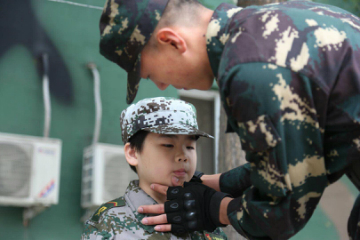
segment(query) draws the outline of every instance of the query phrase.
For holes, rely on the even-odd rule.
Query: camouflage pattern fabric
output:
[[[359,195],[356,200],[354,204],[354,206],[351,212],[348,223],[348,230],[350,238],[348,239],[353,240],[355,240],[360,239],[360,199],[360,195]]]
[[[174,98],[156,97],[158,98],[149,98],[141,100],[135,104],[130,105],[130,106],[121,112],[120,123],[122,134],[122,139],[125,144],[129,139],[133,135],[140,130],[143,130],[160,134],[172,134],[176,135],[180,134],[189,135],[195,135],[212,138],[212,136],[198,129],[195,107],[190,103]]]
[[[107,0],[104,7],[103,12],[101,16],[99,25],[100,29],[100,53],[109,60],[117,64],[128,73],[127,102],[129,104],[134,100],[139,86],[140,79],[140,54],[143,48],[150,38],[159,21],[168,1],[169,0]]]
[[[153,226],[147,226],[142,224],[141,221],[146,215],[137,212],[137,208],[141,205],[151,205],[157,203],[140,188],[138,180],[135,180],[130,182],[124,196],[118,199],[105,204],[99,208],[89,220],[85,223],[85,227],[81,240],[120,240],[136,239],[159,240],[163,239],[180,240],[199,240],[203,239],[210,240],[217,240],[228,239],[220,227],[213,232],[200,232],[186,233],[182,235],[176,235],[169,233],[163,233],[155,231]],[[114,202],[121,203],[116,206],[114,206]]]
[[[288,239],[305,226],[315,209],[323,192],[327,186],[341,177],[351,162],[360,160],[360,19],[344,10],[331,6],[313,3],[308,1],[292,1],[264,6],[252,6],[242,9],[229,4],[221,4],[215,11],[207,29],[207,49],[212,69],[216,77],[224,108],[228,116],[229,125],[228,129],[238,134],[250,166],[250,171],[243,170],[241,166],[223,175],[220,183],[222,191],[237,191],[243,194],[231,202],[228,209],[228,215],[232,225],[238,232],[250,239]],[[241,189],[233,181],[250,177],[252,185],[240,183]],[[356,223],[358,229],[360,224]]]

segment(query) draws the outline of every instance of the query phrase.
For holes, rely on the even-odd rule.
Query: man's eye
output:
[[[188,146],[187,149],[192,150],[196,149],[195,148],[191,146]]]

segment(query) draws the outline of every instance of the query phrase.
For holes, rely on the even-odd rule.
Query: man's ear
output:
[[[185,39],[175,31],[173,29],[169,28],[163,28],[159,30],[156,35],[156,39],[159,44],[165,46],[170,46],[174,49],[178,50],[180,53],[184,53],[187,49],[187,45]]]
[[[137,153],[135,147],[131,147],[130,143],[126,143],[124,147],[124,149],[125,157],[128,163],[132,166],[136,167],[138,164],[138,158]]]

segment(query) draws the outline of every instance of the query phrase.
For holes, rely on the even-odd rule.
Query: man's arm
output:
[[[217,191],[220,191],[220,180],[221,174],[214,174],[212,175],[204,175],[201,177],[202,183],[203,184],[207,186],[212,188]]]
[[[216,190],[219,191],[230,194],[234,197],[240,197],[246,189],[251,186],[250,175],[250,165],[251,164],[247,163],[243,165],[223,173],[216,174],[210,175],[205,175],[201,176],[202,184],[203,184]]]
[[[219,181],[219,191],[231,194],[234,198],[242,196],[244,191],[250,187],[251,185],[250,174],[251,170],[250,163],[247,163],[243,165],[233,169],[221,174]]]
[[[323,149],[323,132],[318,119],[321,113],[317,113],[312,97],[315,91],[320,95],[320,89],[305,76],[277,66],[268,67],[269,64],[253,63],[235,67],[228,72],[229,80],[220,80],[220,90],[226,93],[222,100],[226,102],[225,109],[234,129],[240,137],[242,147],[247,153],[247,159],[250,164],[250,177],[252,185],[244,191],[243,195],[232,200],[224,198],[219,205],[219,222],[227,223],[226,216],[224,219],[224,208],[227,208],[228,219],[233,227],[240,233],[250,239],[287,239],[303,228],[313,213],[328,182],[326,172]],[[146,219],[149,225],[167,223],[166,214]],[[155,213],[164,213],[164,205],[157,206],[144,206],[144,212]],[[172,227],[168,224],[160,227],[159,231],[170,231]]]
[[[304,226],[311,216],[324,190],[328,183],[323,153],[323,130],[320,126],[318,118],[321,113],[317,113],[313,100],[314,88],[319,88],[305,76],[280,67],[263,63],[250,63],[233,67],[223,78],[218,81],[227,114],[232,127],[238,134],[250,165],[250,177],[252,186],[244,191],[244,194],[231,201],[228,206],[228,217],[233,227],[240,233],[251,239],[269,237],[275,239],[287,239],[292,236]]]

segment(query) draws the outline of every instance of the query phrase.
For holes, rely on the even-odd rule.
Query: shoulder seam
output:
[[[104,213],[109,212],[107,211],[113,208],[122,207],[126,205],[126,203],[124,197],[120,197],[120,198],[115,199],[103,204],[96,210],[92,216],[89,221],[95,223],[99,223],[103,219]]]

